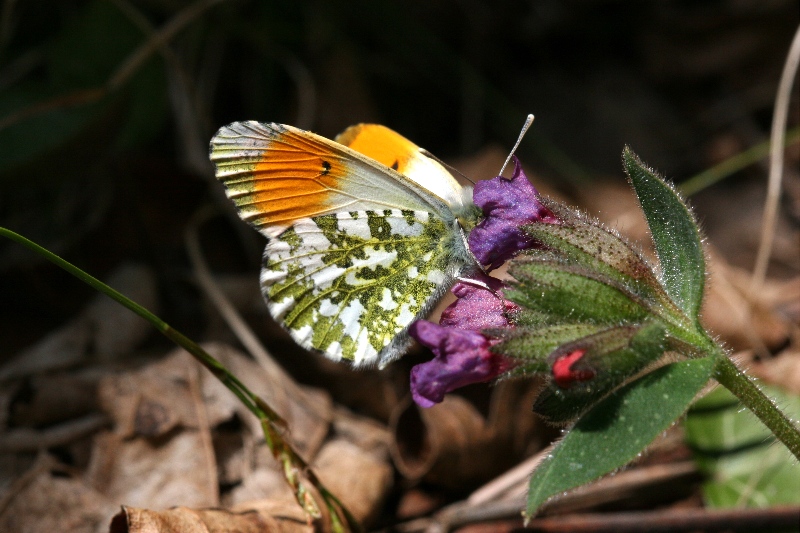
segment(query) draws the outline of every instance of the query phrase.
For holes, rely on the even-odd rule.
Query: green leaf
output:
[[[616,388],[629,380],[664,354],[665,348],[665,327],[657,321],[639,327],[629,326],[614,327],[560,346],[548,359],[552,361],[563,355],[582,348],[587,352],[570,368],[574,371],[589,370],[595,374],[593,378],[583,382],[576,382],[567,388],[561,388],[554,382],[550,382],[535,401],[533,410],[552,424],[563,425],[575,419]]]
[[[796,504],[800,503],[800,464],[786,447],[775,444],[774,435],[748,410],[744,410],[736,397],[725,388],[719,387],[691,407],[684,424],[687,443],[695,450],[695,458],[701,470],[709,476],[703,485],[703,493],[707,505],[711,507],[763,507]],[[764,387],[783,408],[786,414],[796,419],[800,414],[800,396],[790,394],[776,387]]]
[[[715,362],[712,357],[675,363],[665,366],[622,388],[602,401],[579,420],[534,472],[531,478],[526,515],[533,517],[542,504],[551,497],[594,480],[623,466],[632,460],[663,431],[685,412],[690,403],[711,377]]]
[[[800,503],[800,465],[786,447],[778,444],[743,450],[723,456],[714,460],[713,476],[703,484],[702,490],[706,506],[714,508],[741,507],[753,507],[762,508],[783,505],[796,505]],[[709,469],[706,465],[703,470]]]
[[[573,340],[597,333],[605,328],[605,326],[594,324],[580,323],[576,324],[568,324],[548,325],[541,327],[518,326],[506,335],[502,343],[494,347],[492,351],[520,359],[535,360],[545,358],[559,346]]]
[[[646,167],[627,146],[623,152],[623,159],[626,170],[646,217],[658,256],[662,272],[662,282],[667,293],[686,314],[697,322],[703,296],[705,277],[705,264],[699,229],[690,211],[677,192],[652,170]]]
[[[534,257],[546,257],[550,254],[606,277],[647,303],[648,307],[662,316],[672,315],[679,322],[684,316],[683,311],[677,308],[657,279],[650,265],[630,245],[614,232],[604,227],[598,222],[580,218],[580,213],[573,213],[570,219],[559,225],[542,223],[537,223],[524,227],[526,233],[548,248],[531,250],[527,254]]]
[[[657,285],[646,262],[624,241],[617,235],[599,225],[578,222],[578,223],[549,224],[541,222],[524,227],[526,233],[559,254],[584,266],[620,280],[642,280],[647,283]]]
[[[638,322],[649,316],[648,310],[634,300],[635,296],[625,292],[624,288],[615,286],[613,280],[603,278],[598,274],[575,265],[569,265],[562,262],[545,260],[541,261],[519,257],[510,268],[509,272],[516,280],[511,289],[504,291],[508,298],[523,307],[549,316],[552,322],[591,322],[611,325],[626,322]]]

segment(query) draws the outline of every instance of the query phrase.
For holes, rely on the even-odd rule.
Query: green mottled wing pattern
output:
[[[402,355],[409,342],[406,329],[414,319],[426,315],[448,287],[453,278],[461,273],[468,261],[468,255],[459,229],[428,211],[392,210],[343,212],[299,220],[290,228],[267,244],[261,279],[262,290],[272,314],[302,346],[323,351],[331,358],[351,360],[356,366],[378,362],[382,366]]]

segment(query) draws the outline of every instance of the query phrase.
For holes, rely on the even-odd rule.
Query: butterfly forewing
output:
[[[445,201],[455,213],[463,209],[463,188],[441,164],[423,152],[421,148],[409,140],[385,126],[374,124],[359,124],[349,127],[336,138],[337,142],[343,144],[368,157],[395,170],[402,175],[416,183]]]
[[[211,142],[210,157],[216,168],[217,178],[225,184],[227,194],[237,206],[241,217],[269,237],[276,236],[300,219],[334,213],[365,210],[404,209],[434,212],[446,220],[452,211],[444,200],[393,170],[345,146],[314,134],[281,124],[250,122],[234,123],[220,129]]]

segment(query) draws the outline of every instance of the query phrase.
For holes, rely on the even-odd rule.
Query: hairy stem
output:
[[[729,390],[769,428],[778,440],[784,444],[796,458],[800,459],[800,428],[787,417],[758,387],[749,376],[739,369],[723,352],[717,355],[717,361],[714,378]]]

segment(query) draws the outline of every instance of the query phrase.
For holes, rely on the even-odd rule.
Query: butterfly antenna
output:
[[[433,154],[424,148],[420,148],[420,153],[432,159],[449,170],[456,173],[460,176],[474,185],[475,183],[473,180],[451,165],[450,165],[437,157]]]
[[[534,120],[534,114],[529,114],[526,119],[515,144],[504,163],[499,172],[498,175],[502,175],[504,170],[510,161],[521,142],[524,136]]]

